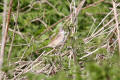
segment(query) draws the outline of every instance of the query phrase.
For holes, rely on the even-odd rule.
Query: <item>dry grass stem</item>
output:
[[[16,12],[17,16],[15,17],[14,13],[13,16],[13,18],[15,23],[13,35],[11,43],[8,54],[8,62],[10,59],[10,57],[12,53],[13,44],[15,37],[15,33],[17,25],[18,27],[18,22],[19,10],[19,0],[18,0],[17,13]]]
[[[116,24],[115,28],[116,27],[117,36],[118,40],[119,52],[119,56],[120,54],[120,34],[119,27],[119,23],[117,15],[118,15],[116,8],[116,4],[113,0],[112,3],[113,1],[113,5],[114,15]]]

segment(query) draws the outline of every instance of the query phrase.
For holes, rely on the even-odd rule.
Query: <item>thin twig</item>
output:
[[[33,41],[33,36],[32,36],[30,41],[30,45],[28,45],[22,54],[21,59],[20,57],[20,61],[23,59],[26,52],[30,47]]]
[[[46,30],[48,26],[45,22],[44,20],[43,22],[43,20],[39,18],[36,18],[34,19],[30,22],[40,21],[46,28]]]
[[[80,11],[81,11],[84,4],[86,0],[84,0],[78,5],[77,10],[75,15],[75,19],[77,17]]]
[[[106,45],[106,44],[98,48],[91,52],[86,52],[89,53],[85,55],[80,58],[81,59],[85,58],[91,55],[96,52],[100,49],[105,47]]]
[[[16,28],[18,24],[17,22],[18,22],[19,9],[19,0],[18,1],[17,11],[16,15],[17,14],[15,19],[14,13],[13,16],[15,23],[13,35],[11,43],[8,54],[8,60],[9,62],[10,58],[12,52],[13,44],[15,37],[15,33],[14,33],[16,30]]]
[[[31,44],[13,44],[14,47],[18,47],[25,46],[29,46]],[[7,44],[5,45],[10,46],[12,44]],[[1,47],[1,43],[0,45]]]
[[[9,32],[10,31],[16,34],[17,34],[23,39],[24,39],[24,35],[18,30],[19,31],[14,31],[13,29],[9,28]]]
[[[104,1],[105,0],[98,0],[98,1],[85,7],[81,9],[85,9],[95,6],[100,3]]]

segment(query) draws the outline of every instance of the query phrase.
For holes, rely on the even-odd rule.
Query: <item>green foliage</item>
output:
[[[118,64],[120,64],[118,60],[120,59],[119,57],[115,55],[114,57],[107,60],[104,60],[102,63],[102,65],[99,65],[93,62],[90,62],[86,64],[86,66],[88,73],[87,71],[88,76],[88,80],[107,80],[105,79],[119,80],[120,79],[119,74],[120,70],[118,70],[118,69],[120,65]],[[111,63],[112,62],[114,63]]]
[[[30,73],[25,74],[27,75],[29,80],[38,80],[45,79],[46,76],[42,74],[38,75],[37,75]]]
[[[106,49],[104,48],[99,49],[95,54],[93,54],[82,60],[80,60],[81,57],[86,54],[85,51],[87,48],[91,48],[91,51],[96,49],[96,48],[100,46],[106,36],[107,35],[103,35],[95,38],[90,42],[91,43],[85,44],[83,40],[88,34],[91,27],[92,25],[93,27],[92,32],[104,17],[110,10],[109,8],[112,7],[112,4],[101,2],[103,3],[100,3],[85,9],[82,9],[80,13],[77,18],[78,18],[78,22],[77,29],[75,34],[71,35],[71,31],[70,34],[62,49],[61,50],[58,48],[54,51],[49,54],[51,55],[44,55],[39,59],[41,60],[42,58],[44,65],[48,64],[52,65],[53,61],[57,67],[60,66],[60,70],[59,68],[58,71],[53,74],[49,74],[49,75],[41,73],[42,74],[36,74],[29,72],[19,77],[26,76],[27,76],[28,80],[120,80],[120,74],[119,76],[120,71],[119,66],[120,68],[120,59],[117,54],[118,54],[118,50],[116,49],[114,56],[108,57],[107,56],[111,53],[107,53]],[[24,35],[23,39],[19,34],[15,34],[15,39],[14,39],[12,52],[10,58],[11,63],[15,63],[18,62],[23,56],[22,60],[27,61],[35,60],[43,51],[47,52],[51,50],[51,48],[47,48],[40,50],[40,48],[42,48],[48,44],[51,40],[51,36],[56,35],[58,32],[59,27],[63,25],[64,30],[66,31],[70,31],[67,29],[75,27],[73,26],[75,25],[67,25],[66,20],[64,20],[56,25],[51,29],[53,31],[46,31],[51,25],[54,24],[61,19],[70,14],[70,4],[71,3],[67,2],[71,0],[47,0],[51,3],[44,2],[44,0],[20,0],[19,12],[18,21],[18,25],[16,29],[17,32],[21,31],[20,32]],[[8,66],[9,62],[8,61],[8,51],[9,53],[10,44],[12,40],[13,33],[14,32],[10,31],[8,33],[9,39],[6,46],[4,62],[3,71],[5,71],[9,79],[12,79],[14,75],[13,73],[16,68],[17,66],[18,68],[18,63],[16,66],[15,64]],[[16,14],[17,10],[18,0],[14,0],[13,6],[12,10],[16,17]],[[97,54],[101,54],[105,55],[106,59],[104,60],[95,60],[95,58]],[[11,17],[10,24],[9,28],[14,29],[15,25],[14,17],[12,15]],[[84,7],[96,2],[100,0],[86,0]],[[76,56],[76,62],[73,57],[69,57],[74,55],[70,53],[71,48],[76,50],[72,52],[77,55]],[[57,51],[59,51],[59,49],[62,54],[66,51],[66,55],[65,56],[57,55],[56,54]],[[3,5],[0,4],[0,11],[1,15],[3,11]],[[34,20],[37,18],[42,19],[46,25],[47,23],[46,27],[41,21],[37,20]],[[0,24],[2,24],[2,16],[0,16]],[[111,19],[111,15],[110,17],[108,17],[105,23]],[[78,3],[79,5],[80,0],[75,0],[77,5]],[[42,67],[37,65],[36,69],[40,69]],[[32,4],[37,1],[41,1],[38,3]],[[0,33],[1,31],[2,33],[2,28],[0,26]],[[100,25],[98,29],[102,27],[102,25]],[[24,67],[19,69],[24,69],[27,65]],[[42,34],[45,30],[46,32]],[[1,36],[0,35],[0,40],[1,40]],[[111,0],[107,0],[105,1],[109,1]],[[93,48],[89,47],[92,46]]]

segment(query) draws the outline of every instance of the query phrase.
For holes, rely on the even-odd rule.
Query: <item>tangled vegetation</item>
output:
[[[119,16],[120,0],[15,0],[9,5],[12,0],[1,0],[0,3],[0,33],[0,41],[1,55],[4,49],[3,64],[0,63],[2,66],[0,78],[4,80],[120,80],[120,68],[119,70],[120,64],[120,43],[119,20],[120,22]],[[57,42],[53,42],[57,37],[60,31],[60,27],[64,31],[64,41],[57,47]],[[8,25],[7,39],[5,37],[6,44],[3,45],[4,41],[3,39],[5,35],[4,26],[4,24]],[[52,47],[50,43],[56,43],[55,47]],[[7,1],[7,9],[5,6],[5,1]],[[7,12],[5,16],[1,14],[5,14],[5,8]],[[63,39],[59,39],[55,41],[63,40]],[[5,49],[1,48],[5,45]],[[9,11],[11,7],[11,12]],[[5,22],[4,19],[6,15]],[[10,20],[8,19],[10,16]]]

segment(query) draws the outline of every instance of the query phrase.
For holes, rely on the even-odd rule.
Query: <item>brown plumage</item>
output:
[[[64,41],[65,37],[65,32],[61,27],[58,33],[54,39],[46,46],[42,48],[39,49],[48,48],[46,47],[54,48],[61,45]]]

